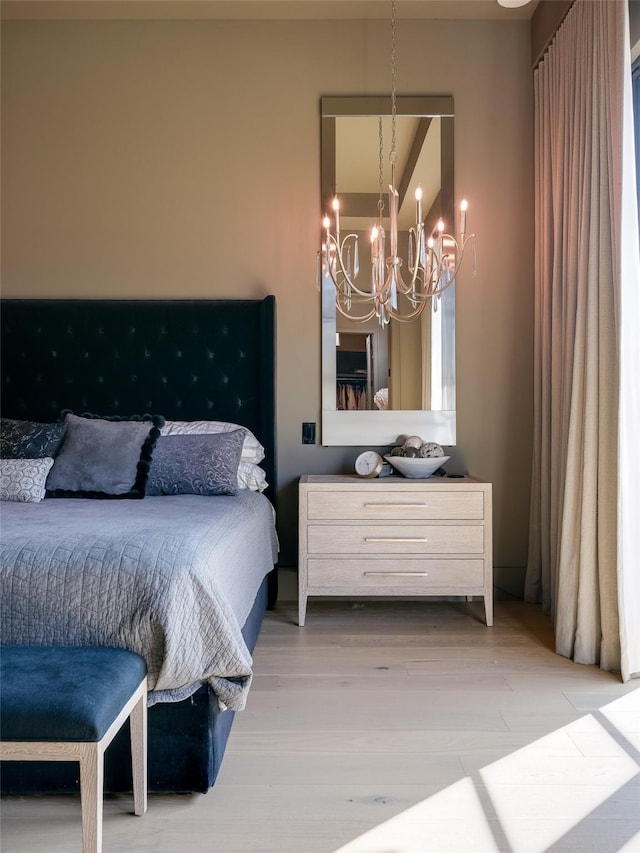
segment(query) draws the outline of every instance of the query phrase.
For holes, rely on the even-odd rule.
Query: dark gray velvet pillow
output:
[[[66,437],[47,480],[47,497],[136,498],[144,497],[152,451],[164,421],[162,417],[149,415],[126,418],[102,418],[91,415],[79,416],[66,412],[65,421],[67,428]]]
[[[55,457],[63,441],[66,430],[66,423],[40,423],[36,422],[3,418],[0,422],[0,457],[6,459],[30,459]]]
[[[245,435],[245,430],[241,429],[222,433],[160,436],[155,447],[146,490],[148,496],[185,494],[208,495],[236,495],[238,488],[237,474]]]

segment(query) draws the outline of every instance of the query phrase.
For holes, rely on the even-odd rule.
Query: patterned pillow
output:
[[[54,462],[53,458],[40,458],[36,459],[0,459],[0,500],[26,502],[40,502],[45,496],[45,486],[48,474]]]
[[[66,431],[66,425],[62,423],[40,423],[36,422],[3,418],[0,422],[0,457],[7,459],[26,459],[55,457],[63,441]]]
[[[196,421],[171,421],[167,420],[161,430],[161,436],[192,434],[216,434],[241,429],[244,434],[244,439],[241,457],[241,461],[259,464],[265,457],[264,448],[255,436],[248,428],[231,422],[202,420]]]
[[[91,415],[78,416],[67,412],[65,419],[67,430],[65,441],[55,461],[47,482],[47,495],[51,497],[132,498],[144,497],[152,451],[159,434],[159,429],[165,420],[161,417],[148,415],[125,418],[118,417],[102,418]]]
[[[151,464],[146,494],[151,496],[185,494],[208,495],[236,495],[238,486],[238,470],[244,438],[243,429],[225,433],[162,436],[158,439]]]

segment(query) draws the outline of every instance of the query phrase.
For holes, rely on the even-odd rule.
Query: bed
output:
[[[229,494],[170,494],[151,488],[141,501],[133,491],[127,500],[96,500],[101,492],[70,496],[62,490],[38,503],[2,502],[3,643],[105,645],[125,646],[146,656],[150,674],[149,743],[149,790],[204,793],[216,779],[235,712],[244,708],[251,681],[251,657],[265,610],[275,602],[277,541],[275,530],[275,299],[264,300],[3,300],[1,307],[2,339],[2,418],[52,424],[67,409],[67,431],[101,428],[103,415],[113,416],[118,429],[134,414],[153,413],[157,419],[143,424],[149,435],[161,435],[149,456],[147,490],[154,479],[160,445],[173,461],[176,447],[189,449],[204,439],[165,437],[190,432],[193,425],[225,422],[243,427],[211,438],[236,455],[232,478],[251,438],[264,449],[260,465],[269,487],[228,489]],[[2,768],[2,791],[8,793],[67,791],[78,787],[75,765],[12,763]],[[125,728],[105,755],[105,791],[131,790],[128,733]],[[83,415],[97,412],[95,422]]]

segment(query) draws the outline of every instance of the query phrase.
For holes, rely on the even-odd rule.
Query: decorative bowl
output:
[[[384,456],[385,460],[391,464],[399,473],[408,478],[424,479],[429,477],[449,460],[451,456],[429,457],[425,458],[392,456]]]

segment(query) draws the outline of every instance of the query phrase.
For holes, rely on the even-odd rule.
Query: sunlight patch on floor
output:
[[[472,780],[465,778],[380,825],[339,849],[336,853],[422,853],[426,850],[441,850],[440,841],[446,837],[451,850],[479,853],[496,853],[498,849],[485,817],[485,813]]]
[[[561,842],[564,849],[571,849],[572,834],[582,837],[589,832],[589,822],[594,821],[594,830],[599,819],[618,820],[630,837],[621,839],[615,850],[628,852],[640,850],[640,825],[627,829],[638,816],[637,806],[640,787],[640,688],[591,713],[484,767],[339,848],[336,853],[436,853],[495,853],[500,850],[515,853],[545,853]]]

